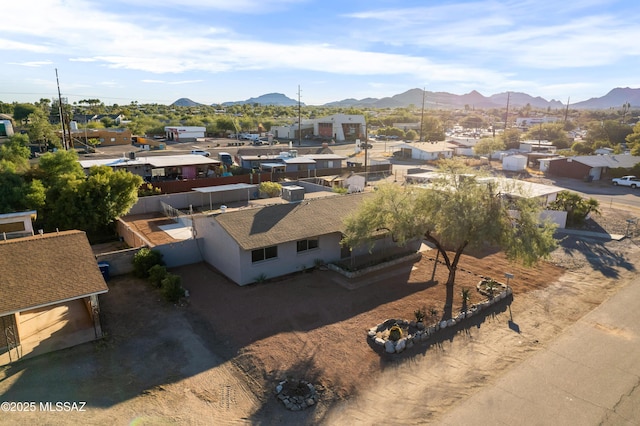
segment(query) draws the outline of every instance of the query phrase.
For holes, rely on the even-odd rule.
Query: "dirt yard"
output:
[[[472,288],[472,303],[480,299],[474,288],[482,274],[505,282],[504,273],[512,273],[513,304],[501,303],[487,316],[472,318],[468,326],[449,330],[439,339],[419,344],[399,355],[383,354],[366,339],[366,330],[388,318],[413,319],[413,311],[423,307],[443,310],[447,268],[434,262],[435,252],[426,251],[417,263],[408,262],[351,281],[329,270],[318,270],[248,287],[238,287],[202,263],[172,270],[181,277],[191,296],[181,307],[163,303],[155,289],[131,277],[117,277],[109,283],[110,291],[102,299],[105,340],[18,363],[0,372],[0,399],[7,401],[87,401],[86,413],[10,413],[0,419],[15,424],[76,424],[130,423],[141,424],[390,424],[435,423],[441,414],[551,342],[563,330],[627,283],[635,272],[639,251],[632,239],[604,243],[596,240],[565,238],[551,260],[529,269],[509,263],[499,252],[463,256],[457,276],[454,309],[460,309],[460,288]],[[302,412],[288,412],[275,398],[274,389],[280,380],[296,377],[316,384],[321,397],[317,405]],[[607,217],[614,222],[624,221],[625,212],[607,211]]]

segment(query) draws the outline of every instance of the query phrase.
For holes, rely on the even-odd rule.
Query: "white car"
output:
[[[208,157],[211,155],[210,152],[203,150],[195,149],[191,151],[191,154],[198,155],[202,155]]]

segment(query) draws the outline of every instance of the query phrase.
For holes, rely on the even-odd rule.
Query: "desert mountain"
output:
[[[566,107],[566,103],[555,99],[547,100],[541,97],[534,97],[528,94],[520,92],[506,92],[485,96],[475,90],[463,95],[458,95],[445,92],[433,92],[415,88],[394,96],[381,98],[345,99],[324,104],[323,106],[336,107],[387,108],[410,107],[408,106],[420,107],[424,104],[425,108],[457,109],[466,107],[477,108],[506,108],[508,97],[510,107],[523,107],[527,105],[536,108],[547,108],[558,109]],[[620,108],[628,102],[632,108],[640,108],[640,89],[626,88],[615,88],[604,96],[570,104],[570,108],[577,109],[599,109]],[[242,101],[233,101],[221,103],[224,106],[250,104],[285,106],[297,106],[299,102],[280,93],[271,93]],[[201,105],[187,98],[182,98],[171,104],[179,106],[196,106]]]

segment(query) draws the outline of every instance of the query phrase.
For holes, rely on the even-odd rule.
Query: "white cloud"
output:
[[[44,66],[49,65],[50,65],[54,62],[48,61],[31,61],[27,62],[23,62],[19,63],[13,62],[8,62],[7,64],[11,65],[15,65],[27,67],[31,67],[35,68]]]

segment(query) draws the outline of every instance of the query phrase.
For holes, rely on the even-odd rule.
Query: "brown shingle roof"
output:
[[[80,231],[61,232],[0,241],[0,316],[36,307],[50,305],[58,302],[106,292],[108,289],[98,266],[85,233]]]
[[[363,193],[339,196],[332,196],[320,199],[306,200],[300,202],[274,205],[258,208],[246,209],[228,212],[218,215],[215,219],[238,243],[243,250],[249,250],[276,245],[285,242],[294,241],[344,231],[343,218],[356,211],[365,197],[370,194]]]

